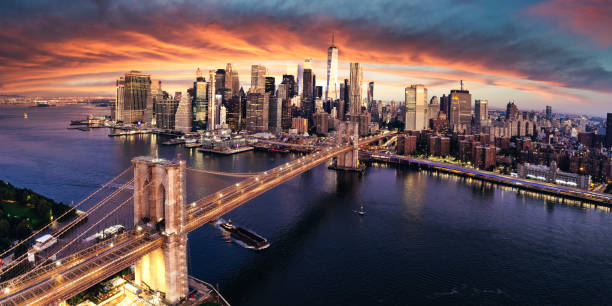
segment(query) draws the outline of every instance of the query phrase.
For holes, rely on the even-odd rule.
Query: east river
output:
[[[189,234],[189,273],[218,287],[232,305],[369,305],[508,304],[603,305],[612,302],[612,216],[607,208],[538,196],[479,181],[436,173],[376,165],[368,168],[364,175],[334,172],[322,165],[283,184],[244,205],[227,215],[236,224],[252,229],[272,243],[268,249],[256,252],[227,241],[221,231],[209,224]],[[262,171],[295,158],[292,154],[250,152],[229,156],[215,156],[178,146],[161,146],[158,136],[108,137],[109,129],[93,129],[87,132],[66,129],[70,120],[82,119],[88,114],[103,115],[108,113],[108,108],[80,105],[40,108],[0,105],[0,179],[67,203],[77,202],[129,166],[132,157],[152,154],[171,159],[180,154],[190,167],[239,172]],[[187,192],[192,196],[211,192],[236,181],[230,178],[189,175]],[[362,204],[367,213],[362,217],[355,213]]]

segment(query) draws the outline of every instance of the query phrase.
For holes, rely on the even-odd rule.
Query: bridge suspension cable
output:
[[[191,168],[187,168],[185,169],[194,172],[203,173],[205,174],[216,175],[234,177],[243,177],[241,178],[257,176],[261,174],[261,172],[238,173],[236,172],[224,172],[211,170],[199,169]]]
[[[133,178],[124,184],[112,193],[91,207],[83,214],[78,216],[73,220],[69,223],[64,226],[56,232],[51,234],[53,237],[58,238],[78,224],[92,213],[103,205],[109,202],[109,200],[127,188],[131,184],[132,184],[134,180]],[[13,267],[18,265],[24,262],[27,258],[27,253],[24,253],[9,264],[3,267],[0,273],[0,277],[2,276]],[[125,170],[128,171],[131,167]],[[80,206],[83,203],[79,203]],[[33,237],[35,234],[29,237]],[[23,241],[29,240],[29,238]],[[124,171],[122,174],[126,173]],[[46,258],[43,262],[47,260]],[[36,232],[39,233],[40,231]]]
[[[28,273],[10,281],[7,286],[15,287],[20,280],[27,278],[28,275],[32,273],[36,274],[38,269],[47,264],[50,264],[48,260],[59,254],[75,242],[82,238],[86,234],[88,233],[102,222],[115,213],[115,212],[128,203],[135,197],[132,194],[131,196],[115,207],[111,211],[107,213],[103,216],[96,222],[84,230],[70,241],[67,242],[67,243],[54,253],[41,260],[39,264],[35,265]],[[150,182],[143,187],[146,188],[152,183]],[[128,185],[130,183],[126,183],[124,186]]]
[[[55,221],[58,221],[65,216],[78,208],[78,207],[91,198],[100,191],[108,186],[118,179],[118,178],[122,176],[132,168],[132,166],[130,166],[112,179],[85,198],[83,199],[71,208],[59,216]],[[39,234],[44,230],[51,226],[55,222],[51,222],[46,225],[40,229],[34,232],[26,238],[20,241],[16,244],[10,248],[6,250],[0,254],[0,258],[2,258],[7,254],[12,251],[16,248]]]

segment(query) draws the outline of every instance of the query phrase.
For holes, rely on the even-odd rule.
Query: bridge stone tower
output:
[[[135,279],[137,284],[165,293],[165,300],[170,303],[177,303],[182,298],[187,296],[188,292],[187,249],[187,234],[184,230],[186,214],[185,207],[185,161],[171,161],[149,157],[137,157],[132,160],[134,168],[134,225],[143,227],[147,230],[156,230],[161,234],[164,240],[162,247],[146,255],[135,264]]]
[[[339,170],[354,170],[358,171],[363,170],[359,167],[358,148],[358,143],[359,139],[358,130],[358,123],[351,121],[347,121],[345,122],[340,122],[337,133],[337,144],[342,145],[351,144],[354,148],[346,153],[338,155],[336,159],[336,164],[335,168]]]

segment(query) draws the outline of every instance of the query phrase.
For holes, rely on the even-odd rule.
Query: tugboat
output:
[[[230,233],[231,237],[245,244],[247,248],[257,250],[261,250],[266,248],[270,246],[270,243],[264,238],[249,230],[236,226],[232,224],[231,219],[226,222],[221,221],[220,226],[221,228]]]

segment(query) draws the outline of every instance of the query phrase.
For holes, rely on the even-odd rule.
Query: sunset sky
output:
[[[130,69],[152,73],[152,78],[162,80],[162,87],[169,92],[184,91],[192,85],[197,67],[205,71],[225,67],[225,63],[232,62],[239,70],[242,87],[249,88],[251,64],[264,64],[275,77],[287,73],[288,66],[295,75],[296,65],[307,57],[313,58],[318,85],[324,85],[327,50],[333,31],[339,51],[339,79],[347,78],[349,63],[355,61],[364,64],[364,82],[375,81],[375,99],[404,101],[403,88],[411,84],[423,83],[429,88],[429,94],[440,96],[459,86],[461,78],[475,99],[488,99],[493,106],[501,107],[509,100],[515,100],[521,109],[543,109],[545,105],[552,105],[555,111],[596,114],[612,111],[612,4],[609,0],[575,1],[561,0],[529,1],[386,1],[366,0],[338,1],[310,0],[206,1],[172,0],[20,1],[5,0],[0,3],[0,93],[28,95],[113,95],[115,79]]]

